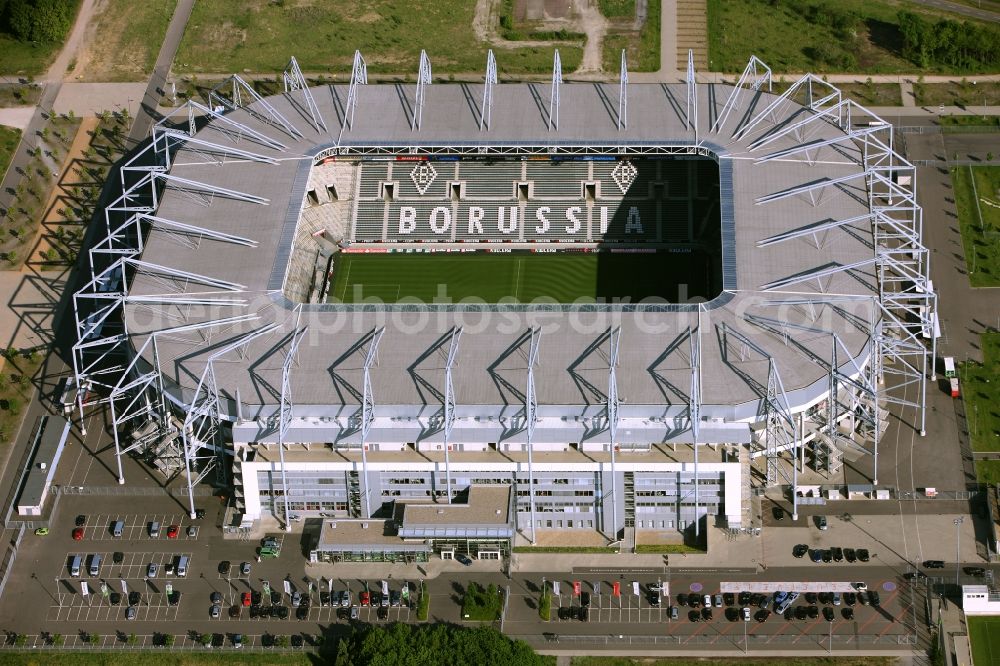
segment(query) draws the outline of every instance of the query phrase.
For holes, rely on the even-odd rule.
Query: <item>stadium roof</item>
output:
[[[607,330],[621,326],[617,379],[622,419],[678,415],[687,408],[691,373],[690,334],[698,330],[701,352],[702,416],[711,419],[747,419],[758,415],[772,357],[793,406],[819,399],[828,388],[832,330],[860,363],[869,353],[868,328],[877,294],[873,240],[860,146],[837,124],[790,100],[777,105],[753,128],[747,124],[777,98],[769,93],[738,89],[735,110],[717,132],[709,131],[733,88],[726,85],[698,86],[697,124],[685,122],[685,85],[633,84],[628,87],[629,124],[619,132],[614,109],[618,85],[570,84],[562,85],[559,129],[548,130],[548,88],[532,84],[496,85],[490,129],[479,130],[478,102],[483,86],[461,84],[429,86],[420,129],[412,129],[413,85],[362,85],[353,126],[340,130],[348,86],[315,87],[311,90],[328,129],[317,131],[298,96],[278,95],[225,114],[225,118],[253,130],[252,134],[216,119],[195,133],[204,144],[187,143],[174,156],[169,175],[265,198],[265,205],[222,193],[207,194],[183,180],[167,180],[156,216],[254,240],[253,246],[189,237],[153,226],[140,259],[148,265],[130,280],[126,322],[136,348],[154,331],[220,318],[256,314],[256,320],[198,331],[157,336],[159,362],[177,400],[188,404],[209,356],[246,332],[273,322],[277,327],[214,363],[219,391],[231,400],[239,389],[243,418],[273,414],[279,402],[283,362],[296,330],[307,328],[293,363],[290,389],[296,417],[347,417],[360,406],[365,345],[375,328],[386,327],[371,377],[377,417],[425,417],[440,412],[445,390],[444,368],[450,330],[464,324],[453,376],[457,416],[514,413],[523,407],[526,373],[524,331],[542,326],[540,360],[535,372],[539,416],[594,415],[605,405],[608,382]],[[445,146],[531,147],[540,151],[587,147],[604,152],[700,145],[731,167],[731,192],[722,191],[724,208],[731,202],[735,274],[720,297],[710,303],[673,312],[540,312],[530,310],[469,314],[388,311],[359,312],[347,307],[289,303],[273,277],[285,275],[310,168],[320,151]],[[839,354],[838,364],[853,376],[848,354]],[[293,124],[301,136],[282,127],[279,116]],[[217,298],[238,299],[239,304],[208,303]],[[817,301],[843,295],[835,306]],[[171,267],[169,276],[149,265]],[[792,231],[794,238],[768,243]],[[237,149],[260,157],[236,156]],[[770,136],[766,147],[753,143]]]

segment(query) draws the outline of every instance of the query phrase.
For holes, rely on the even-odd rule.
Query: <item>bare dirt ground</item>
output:
[[[547,3],[525,0],[516,6],[515,15],[525,17],[540,29],[556,31],[561,29],[571,32],[581,32],[587,35],[582,61],[577,72],[602,72],[602,43],[609,24],[599,11],[595,0],[571,0],[567,3],[558,3],[558,8]],[[499,48],[513,48],[534,47],[557,48],[560,42],[541,40],[528,40],[510,41],[502,38],[499,29],[499,0],[477,0],[473,23],[473,28],[477,39]]]

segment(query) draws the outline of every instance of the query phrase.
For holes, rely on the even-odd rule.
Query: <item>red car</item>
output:
[[[242,606],[247,607],[251,606],[251,594],[248,592],[243,592],[241,596]]]
[[[74,540],[79,541],[83,539],[84,533],[84,529],[81,527],[77,527],[72,531],[72,536]]]
[[[360,605],[365,606],[370,606],[370,593],[367,591],[362,591],[360,595]]]
[[[167,530],[167,537],[173,539],[177,538],[179,533],[179,525],[170,525]]]

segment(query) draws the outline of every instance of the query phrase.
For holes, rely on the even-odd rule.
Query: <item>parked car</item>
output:
[[[259,607],[262,602],[262,593],[259,591],[253,590],[255,591],[251,591],[251,607]]]
[[[291,603],[292,607],[296,607],[296,608],[300,605],[302,597],[300,592],[296,590],[293,593],[291,597]]]
[[[114,564],[122,564],[124,557],[124,553],[120,551],[115,551],[112,556],[112,560]]]
[[[647,593],[647,601],[651,607],[660,607],[660,602],[659,593],[651,591]]]
[[[724,602],[726,606],[733,606],[735,602],[735,595],[732,593],[724,593],[723,596]]]
[[[754,616],[754,618],[757,622],[762,623],[766,621],[770,614],[770,610],[766,609],[760,609]]]
[[[472,565],[472,560],[464,554],[459,554],[454,557],[457,561],[466,566]]]
[[[869,603],[874,607],[880,606],[880,598],[878,592],[874,590],[870,590],[867,594],[868,594]]]
[[[714,606],[717,608],[721,608],[723,605],[723,598],[722,594],[718,594],[714,595]]]
[[[844,556],[845,560],[849,563],[854,563],[857,559],[855,551],[853,548],[844,548]]]
[[[797,620],[805,620],[808,616],[808,610],[806,606],[798,606],[794,608],[795,612],[795,616]]]
[[[844,604],[847,606],[854,606],[856,602],[856,593],[847,592],[843,596]]]
[[[40,527],[35,529],[34,533],[39,536],[43,536],[48,535],[49,531],[49,527]]]
[[[701,610],[702,619],[706,621],[710,621],[713,619],[713,615],[711,607],[706,607]]]
[[[843,559],[843,549],[840,547],[834,547],[831,549],[834,562],[841,562]]]
[[[809,551],[810,558],[812,562],[817,563],[822,562],[822,550],[818,549],[813,549]]]
[[[241,602],[243,607],[251,607],[251,594],[248,592],[243,592],[241,595]]]
[[[170,525],[167,530],[167,537],[171,539],[177,539],[179,532],[179,525]]]
[[[824,563],[828,563],[832,562],[832,553],[830,549],[826,549],[822,551],[822,560]]]
[[[87,519],[86,515],[82,514],[76,516],[75,521],[75,527],[81,527],[85,526]]]
[[[391,590],[390,595],[390,602],[391,606],[396,607],[400,607],[402,602],[401,592],[398,590]],[[582,607],[586,607],[585,603]]]
[[[749,607],[743,607],[742,609],[742,613],[743,619],[745,622],[749,622],[751,618],[751,611]]]
[[[812,605],[816,604],[818,597],[817,593],[813,592],[806,592],[804,596],[805,596],[805,600],[807,604]]]
[[[782,521],[785,516],[784,510],[780,507],[773,507],[772,512],[775,521]]]
[[[671,606],[670,609],[670,619],[672,620],[676,620],[678,619],[679,611],[677,606]]]
[[[243,635],[238,633],[233,636],[232,642],[234,648],[242,648],[243,644]]]
[[[869,551],[866,549],[858,549],[856,552],[858,560],[861,562],[869,562]]]
[[[72,538],[77,541],[83,540],[84,534],[84,528],[79,527],[73,529],[72,534]]]
[[[212,604],[222,604],[222,594],[217,591],[213,591],[210,596],[210,600]]]
[[[769,595],[764,594],[760,596],[758,603],[758,607],[762,609],[767,608],[770,604],[771,599]]]
[[[219,563],[218,568],[218,573],[221,575],[226,575],[230,572],[231,564],[228,560],[224,560]]]
[[[945,564],[942,560],[927,560],[923,562],[923,567],[930,569],[937,569],[944,568]]]
[[[177,606],[181,598],[181,592],[177,590],[174,590],[167,596],[169,606]]]
[[[828,522],[826,516],[821,515],[816,517],[817,527],[821,530],[828,530]]]
[[[787,594],[781,602],[776,604],[775,609],[775,613],[780,614],[784,614],[799,597],[799,592],[792,592]]]
[[[360,594],[360,606],[369,606],[371,601],[371,596],[370,592],[366,591],[362,591]]]
[[[968,567],[964,567],[963,571],[966,575],[978,577],[984,576],[986,572],[985,568],[981,567],[973,566]]]
[[[122,600],[122,595],[117,592],[111,592],[109,595],[109,600],[112,606],[119,606]]]
[[[155,563],[150,563],[147,568],[147,578],[156,578],[158,570],[158,565]]]
[[[141,596],[140,592],[134,590],[129,593],[128,598],[129,605],[134,606],[138,606],[141,600]]]
[[[822,610],[824,619],[831,623],[835,618],[835,614],[832,608],[828,606],[824,606]]]
[[[807,544],[798,544],[793,547],[792,552],[793,556],[797,558],[802,558],[807,554],[809,550]]]
[[[307,619],[309,612],[309,607],[305,605],[301,605],[295,610],[296,619],[303,620]]]
[[[319,597],[320,599],[320,606],[323,607],[330,606],[331,596],[330,592],[324,591],[320,591]]]
[[[136,616],[136,609],[133,605],[126,608],[126,620],[134,620]]]
[[[711,608],[712,604],[712,600],[711,595],[707,594],[705,594],[702,599],[702,603],[704,607]]]
[[[350,609],[350,620],[359,620],[359,606],[352,606]]]
[[[701,620],[701,613],[697,610],[691,610],[688,614],[688,618],[690,622],[696,623]]]
[[[343,590],[340,594],[340,603],[341,607],[347,608],[351,606],[351,593],[347,590]]]
[[[240,573],[242,576],[246,576],[250,574],[251,570],[251,564],[248,562],[242,562],[240,566]]]
[[[817,619],[819,615],[819,611],[818,606],[812,605],[807,607],[807,613],[810,619]]]
[[[187,529],[187,536],[191,538],[197,537],[198,531],[198,527],[194,525],[190,525]]]
[[[854,612],[852,608],[846,607],[841,610],[842,616],[845,620],[853,620],[854,616]]]

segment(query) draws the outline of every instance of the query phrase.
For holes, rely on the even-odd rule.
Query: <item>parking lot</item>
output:
[[[182,513],[116,514],[100,514],[86,515],[83,540],[115,540],[129,542],[148,540],[183,540],[196,539],[198,536],[188,536],[185,521],[190,522],[188,516]],[[121,537],[114,536],[112,529],[117,520],[124,523]],[[150,526],[154,523],[159,523],[159,535],[155,537],[150,535]],[[177,535],[169,538],[167,533],[170,526],[178,526]]]
[[[175,564],[178,557],[187,556],[192,561],[192,553],[179,551],[175,553],[157,552],[131,552],[117,551],[122,553],[122,561],[119,565],[114,562],[114,551],[70,551],[62,565],[54,576],[58,578],[71,578],[69,566],[74,556],[80,555],[82,561],[81,574],[78,578],[85,580],[90,578],[88,569],[90,558],[97,553],[101,556],[100,576],[110,578],[132,580],[141,580],[148,577],[148,570],[151,563],[157,565],[157,573],[153,580],[161,578],[168,579],[177,579],[176,574],[167,574],[168,566]]]

